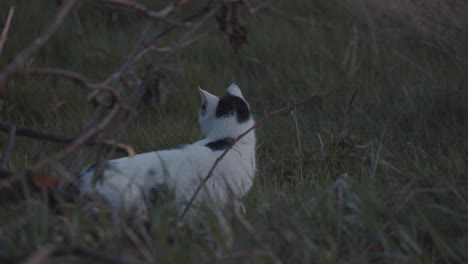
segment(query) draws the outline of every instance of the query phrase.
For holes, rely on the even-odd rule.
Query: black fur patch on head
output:
[[[234,143],[234,139],[229,137],[225,137],[227,138],[218,139],[220,140],[210,142],[205,145],[207,147],[214,151],[224,150],[229,147]]]
[[[250,111],[247,103],[241,98],[227,93],[225,96],[221,97],[218,103],[215,114],[217,118],[225,117],[229,116],[236,115],[238,123],[244,123],[250,119]]]

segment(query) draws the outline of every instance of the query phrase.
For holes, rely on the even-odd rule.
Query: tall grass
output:
[[[67,205],[60,217],[48,209],[40,195],[20,203],[2,205],[0,211],[0,257],[10,260],[17,260],[47,245],[63,246],[71,245],[86,249],[88,253],[56,254],[52,259],[57,262],[81,259],[95,259],[97,250],[103,259],[124,262],[200,263],[207,262],[364,263],[462,263],[468,260],[468,182],[467,177],[468,143],[466,139],[468,108],[468,65],[461,60],[467,46],[455,44],[466,40],[466,19],[462,11],[466,6],[463,1],[424,1],[416,3],[409,1],[324,1],[273,1],[271,7],[252,17],[242,16],[248,30],[248,44],[235,56],[224,37],[214,36],[201,40],[178,54],[174,61],[184,69],[184,75],[167,79],[175,88],[164,104],[142,113],[122,138],[141,152],[164,148],[193,141],[198,138],[196,115],[198,104],[197,86],[219,94],[233,81],[240,86],[258,118],[279,105],[323,89],[340,86],[342,92],[294,109],[293,115],[285,114],[275,117],[258,130],[258,170],[254,186],[245,199],[246,215],[238,214],[227,208],[223,213],[226,223],[208,210],[202,210],[206,217],[193,225],[175,225],[170,203],[153,210],[149,228],[129,227],[127,222],[118,222],[98,204]],[[48,46],[32,59],[31,65],[61,66],[82,72],[95,81],[104,78],[114,69],[136,41],[144,19],[119,13],[115,20],[108,21],[108,11],[89,1],[83,1],[77,10],[77,18],[70,17]],[[0,116],[20,124],[47,128],[66,133],[79,132],[94,107],[82,104],[85,94],[75,89],[70,82],[52,79],[16,78],[8,82],[7,93],[1,100]],[[17,7],[10,35],[0,61],[1,68],[39,32],[54,10],[53,1],[1,1],[0,18],[5,18],[9,6],[13,4]],[[20,168],[34,159],[52,153],[60,146],[18,137],[8,165],[10,169]],[[46,110],[54,96],[66,104],[48,117]],[[68,170],[81,155],[81,150],[52,171]],[[75,18],[79,19],[82,33],[78,30]]]

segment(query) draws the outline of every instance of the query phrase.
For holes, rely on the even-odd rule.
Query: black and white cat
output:
[[[101,197],[113,208],[121,208],[130,209],[138,214],[146,214],[147,199],[162,190],[170,190],[174,195],[179,212],[183,209],[202,180],[208,173],[217,158],[233,143],[234,139],[254,125],[254,120],[251,113],[249,105],[236,85],[232,83],[224,96],[220,97],[211,94],[199,88],[201,99],[201,106],[199,112],[199,123],[202,134],[205,138],[192,144],[173,149],[144,153],[135,156],[116,159],[107,161],[104,167],[102,178],[94,183],[95,166],[91,165],[80,174],[78,186],[82,194],[97,194]],[[216,167],[211,177],[195,199],[195,204],[211,201],[205,204],[220,208],[224,207],[230,198],[238,199],[246,194],[252,185],[256,169],[255,155],[256,141],[255,134],[253,130],[237,142]]]

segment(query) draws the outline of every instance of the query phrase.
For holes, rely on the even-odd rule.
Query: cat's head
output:
[[[245,123],[251,119],[251,115],[250,108],[247,102],[244,98],[240,89],[237,85],[231,84],[228,88],[225,95],[221,97],[216,96],[200,88],[199,89],[201,97],[201,101],[199,113],[199,123],[201,130],[202,136],[208,136],[210,133],[216,120],[232,117],[239,124]]]

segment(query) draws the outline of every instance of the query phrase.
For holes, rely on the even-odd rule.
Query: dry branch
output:
[[[261,126],[269,119],[275,115],[281,112],[292,109],[310,100],[315,98],[319,98],[330,94],[335,92],[339,90],[339,88],[333,88],[320,93],[309,96],[299,100],[286,106],[273,110],[247,130],[236,138],[230,146],[226,148],[226,150],[217,158],[207,174],[202,181],[198,186],[191,198],[188,202],[179,218],[179,219],[183,219],[183,218],[192,205],[196,197],[206,183],[211,177],[214,170],[221,161],[237,142],[250,132],[255,129],[259,128]]]
[[[140,85],[125,98],[126,105],[124,105],[118,89],[127,86],[125,76],[136,61],[154,47],[160,38],[177,28],[187,29],[172,45],[163,48],[164,53],[151,67],[152,72],[158,72],[166,68],[166,63],[168,59],[174,56],[179,49],[187,46],[210,32],[203,33],[199,36],[201,29],[219,10],[222,6],[232,2],[246,2],[249,7],[249,13],[253,13],[252,8],[247,1],[231,1],[227,0],[207,1],[202,9],[195,12],[179,22],[171,19],[170,16],[182,6],[192,1],[190,0],[174,1],[159,11],[150,10],[144,6],[127,0],[96,0],[99,2],[139,13],[152,18],[167,22],[167,27],[154,36],[148,39],[151,28],[150,22],[143,31],[135,47],[120,66],[118,70],[102,83],[91,83],[81,74],[63,69],[53,68],[34,68],[24,69],[27,62],[42,47],[47,43],[63,22],[66,16],[77,2],[77,0],[68,0],[63,3],[49,26],[27,47],[14,57],[13,61],[0,72],[0,88],[6,80],[14,74],[23,75],[51,75],[72,80],[81,86],[91,91],[90,96],[94,96],[100,93],[107,93],[113,98],[112,108],[100,122],[95,125],[98,117],[102,116],[104,108],[100,106],[96,109],[95,113],[88,123],[89,129],[78,137],[61,135],[48,131],[22,127],[18,127],[13,135],[24,136],[39,139],[70,144],[60,151],[41,160],[21,172],[16,173],[8,179],[0,182],[0,189],[6,188],[19,181],[26,172],[34,172],[61,160],[83,145],[92,145],[99,144],[109,146],[126,151],[130,155],[134,155],[133,149],[128,145],[110,140],[97,140],[96,136],[112,125],[119,123],[118,129],[122,131],[135,116],[134,112],[126,116],[124,110],[131,110],[142,101],[145,89],[144,85]],[[12,124],[0,120],[0,129],[4,131],[8,130]]]
[[[117,71],[110,75],[103,83],[108,84],[114,84],[117,82],[121,81],[121,79],[129,69],[136,61],[150,50],[152,45],[153,47],[157,41],[171,32],[177,28],[179,28],[171,24],[165,29],[158,33],[149,40],[146,39],[150,29],[149,25],[141,33],[139,39],[131,53],[129,54],[119,67]],[[185,23],[189,22],[210,11],[211,9],[208,4],[202,8],[194,13],[182,20]]]
[[[11,133],[11,127],[15,127],[14,135],[21,136],[60,143],[70,143],[74,141],[78,136],[72,136],[64,135],[49,131],[45,130],[35,129],[27,127],[18,127],[11,123],[0,120],[0,130],[7,133]],[[119,150],[125,152],[129,156],[135,155],[135,152],[131,146],[123,143],[110,140],[99,140],[91,139],[82,144],[87,146],[104,145],[110,147],[115,147]]]
[[[45,247],[40,247],[36,252],[23,261],[23,264],[38,264],[47,263],[47,262],[49,258],[54,252],[55,248],[51,246],[43,246]]]
[[[87,81],[81,74],[74,72],[62,69],[50,68],[32,68],[24,71],[24,75],[53,75],[58,76],[69,79],[75,82],[86,89],[91,90],[95,93],[101,91],[105,92],[111,95],[112,99],[111,106],[116,102],[120,103],[120,96],[118,92],[114,89],[106,84],[100,83],[91,83]],[[122,108],[130,109],[130,107],[121,104]]]
[[[5,42],[6,42],[7,37],[11,22],[12,19],[14,14],[14,6],[13,6],[11,7],[10,7],[7,18],[5,24],[4,28],[1,35],[0,36],[0,56],[2,51]]]
[[[7,143],[6,143],[2,152],[2,157],[0,161],[0,169],[4,169],[5,167],[6,162],[10,154],[13,147],[16,133],[16,126],[14,125],[10,125],[7,130],[8,132],[8,138]]]
[[[212,18],[221,6],[218,1],[218,4],[211,8],[211,10],[195,24],[172,45],[172,49],[167,50],[164,56],[160,58],[158,62],[158,63],[153,67],[157,69],[161,68],[162,64],[171,56],[173,56],[176,51],[185,43],[191,39],[192,39],[194,34],[211,18]],[[137,57],[140,57],[149,50],[151,49],[151,45],[150,45],[144,49],[140,52],[138,53]]]
[[[109,123],[110,123],[120,110],[120,106],[116,104],[112,109],[102,121],[95,126],[90,129],[82,135],[73,141],[70,145],[59,152],[36,163],[30,167],[30,171],[37,171],[49,165],[62,159],[71,153],[87,141],[98,133],[105,129]]]
[[[30,46],[26,48],[15,57],[12,63],[7,66],[0,74],[0,90],[3,87],[5,82],[9,76],[20,71],[24,68],[24,64],[43,46],[48,42],[51,37],[57,30],[60,26],[64,20],[66,16],[74,6],[77,0],[67,0],[62,6],[60,10],[59,10],[51,24],[48,27],[40,36],[36,38]]]
[[[117,7],[125,8],[131,10],[148,17],[166,22],[167,23],[179,27],[188,28],[192,27],[190,23],[182,23],[170,18],[169,15],[181,4],[177,5],[171,4],[159,12],[151,10],[142,5],[137,3],[124,0],[96,0],[103,3],[110,4]],[[179,1],[185,3],[191,0]]]
[[[27,167],[26,171],[16,173],[11,177],[7,179],[0,182],[0,189],[8,188],[12,186],[15,182],[18,182],[25,173],[29,171],[35,172],[40,170],[64,158],[70,154],[78,148],[84,144],[98,133],[105,129],[107,126],[113,119],[116,116],[120,109],[119,105],[115,105],[112,109],[102,121],[79,137],[75,139],[72,143],[57,153],[56,153],[37,162],[28,168]]]
[[[209,31],[199,34],[199,35],[188,40],[180,44],[179,44],[178,48],[183,48],[189,46],[195,42],[209,35],[216,33],[218,33],[218,31]],[[162,47],[158,47],[155,45],[151,45],[147,47],[149,48],[147,49],[162,53],[167,52],[173,49],[175,47],[171,46]],[[139,59],[143,54],[139,54],[138,57],[135,58],[135,61]]]
[[[14,262],[18,262],[21,258],[23,259],[21,263],[30,264],[49,263],[51,258],[69,257],[66,259],[71,260],[68,258],[73,257],[83,262],[98,263],[107,263],[128,264],[141,263],[141,260],[129,256],[117,255],[115,253],[107,252],[100,250],[94,250],[89,248],[85,248],[77,246],[48,245],[47,245],[39,248],[36,252],[29,256],[23,257],[10,257],[9,260],[18,260]]]

